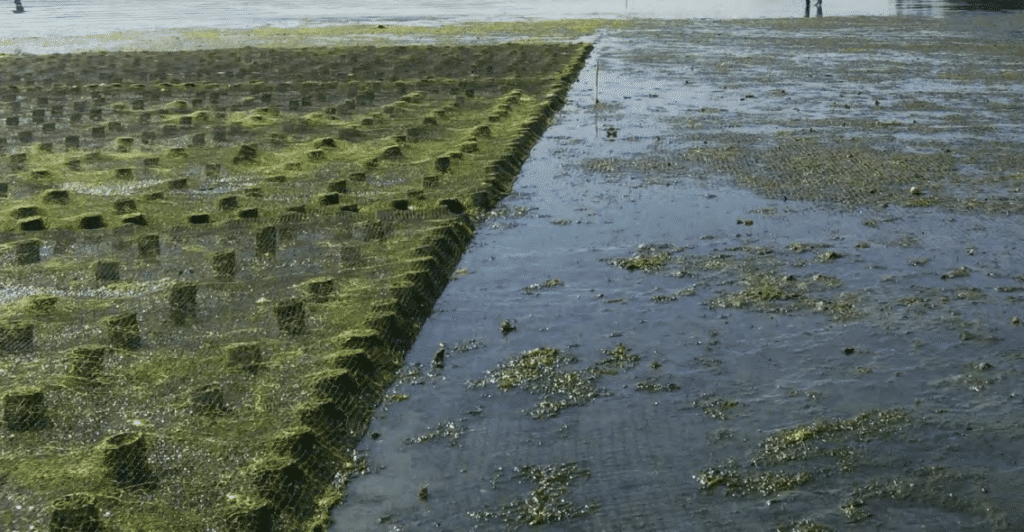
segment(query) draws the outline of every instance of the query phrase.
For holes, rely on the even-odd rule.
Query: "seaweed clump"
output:
[[[405,443],[409,444],[416,443],[421,443],[437,439],[444,438],[448,439],[451,446],[455,446],[459,438],[465,430],[465,428],[452,421],[446,421],[440,423],[433,429],[419,436],[405,440]]]
[[[610,394],[596,385],[596,381],[603,375],[613,375],[633,367],[639,362],[639,356],[634,354],[622,343],[611,350],[603,350],[606,357],[589,367],[570,371],[562,368],[579,361],[576,357],[568,356],[553,348],[535,348],[487,373],[487,378],[469,382],[469,387],[482,387],[488,385],[496,385],[503,391],[519,388],[542,396],[541,400],[528,411],[533,418],[540,419],[553,417],[566,408],[585,405],[595,398]]]
[[[863,444],[894,435],[909,422],[909,416],[901,410],[880,410],[866,412],[848,419],[824,420],[774,432],[763,440],[759,449],[744,468],[734,460],[701,471],[695,477],[701,488],[710,491],[722,487],[728,495],[746,495],[752,493],[768,496],[809,483],[817,478],[851,471],[864,464]]]
[[[608,259],[608,262],[617,267],[630,271],[640,270],[649,273],[658,272],[668,264],[671,258],[671,253],[661,250],[660,251],[642,250],[629,257]]]
[[[581,469],[577,463],[569,463],[556,466],[539,467],[528,465],[515,468],[512,479],[526,479],[536,484],[536,488],[523,498],[505,505],[497,512],[470,512],[471,516],[481,520],[500,519],[507,524],[535,526],[561,521],[584,515],[598,508],[597,504],[586,504],[578,506],[565,499],[570,483],[581,477],[590,478],[589,470]]]

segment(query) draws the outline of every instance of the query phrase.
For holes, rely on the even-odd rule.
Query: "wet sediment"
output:
[[[560,120],[536,149],[513,193],[476,233],[479,253],[470,253],[409,354],[410,364],[371,424],[373,438],[364,441],[370,474],[353,481],[337,517],[362,528],[519,529],[541,524],[552,530],[813,530],[942,528],[952,523],[964,530],[1017,530],[1024,521],[1015,499],[1021,442],[1020,285],[1024,276],[1017,259],[1021,168],[1019,41],[1012,32],[986,32],[969,22],[868,18],[800,21],[651,21],[635,29],[603,32]],[[636,359],[615,371],[603,364],[603,355],[617,346]],[[439,342],[447,344],[444,368],[427,368]],[[429,500],[415,498],[418,486],[429,486]]]

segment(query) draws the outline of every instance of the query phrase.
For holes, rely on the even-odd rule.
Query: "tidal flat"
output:
[[[336,519],[362,529],[739,530],[909,530],[950,527],[966,530],[1016,530],[1024,521],[1015,501],[1024,434],[1019,323],[1024,273],[1018,265],[1023,101],[1015,87],[1023,50],[1011,24],[1000,27],[987,17],[943,20],[868,18],[814,20],[657,21],[594,32],[594,50],[558,117],[532,152],[514,189],[477,229],[472,246],[410,351],[388,403],[378,410],[363,443],[369,473],[352,481]],[[604,363],[611,352],[628,353],[631,363],[613,368]],[[442,342],[447,347],[443,369],[429,363]],[[415,497],[421,486],[429,486],[429,500]]]
[[[143,50],[2,57],[8,195],[3,200],[4,349],[0,521],[10,529],[98,525],[113,530],[260,530],[395,529],[750,530],[909,529],[950,525],[966,530],[1016,530],[1024,520],[1015,502],[1022,445],[1019,330],[1024,273],[1018,265],[1022,97],[1019,35],[985,17],[944,20],[869,17],[807,20],[519,22],[427,28],[393,26],[164,32],[85,38],[75,45]]]

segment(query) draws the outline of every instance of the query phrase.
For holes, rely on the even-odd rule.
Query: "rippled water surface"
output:
[[[307,24],[344,24],[386,21],[393,23],[438,24],[476,20],[558,19],[575,18],[705,18],[724,19],[747,18],[784,18],[810,16],[897,15],[922,16],[947,16],[969,7],[992,10],[1024,8],[1015,1],[917,0],[825,0],[819,11],[815,6],[806,12],[804,0],[737,0],[729,2],[638,0],[596,0],[585,2],[550,2],[542,0],[483,0],[447,2],[426,0],[385,0],[373,2],[356,2],[349,0],[329,0],[313,3],[294,0],[236,0],[187,2],[167,0],[24,0],[25,13],[16,15],[10,12],[0,13],[0,52],[18,44],[5,40],[20,37],[47,37],[55,39],[112,32],[127,32],[126,39],[134,32],[188,27],[249,28],[264,26],[289,27]]]
[[[848,27],[748,22],[667,23],[595,36],[596,49],[561,114],[531,155],[513,192],[484,224],[407,359],[408,365],[363,444],[371,473],[352,481],[346,502],[335,510],[336,530],[491,530],[532,528],[548,530],[1019,530],[1024,518],[1016,503],[1024,448],[1021,329],[1023,271],[1019,263],[1020,167],[1010,161],[1024,144],[1020,97],[1008,83],[989,77],[1008,55],[970,54],[977,69],[961,70],[936,43],[957,42],[965,55],[990,44],[992,37],[936,25],[921,26],[897,47],[898,27],[881,19]],[[445,347],[444,368],[431,366],[440,343]],[[1018,39],[1011,26],[1000,39]]]

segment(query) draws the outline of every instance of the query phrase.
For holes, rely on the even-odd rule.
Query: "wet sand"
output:
[[[370,473],[350,481],[346,501],[334,511],[335,530],[499,529],[602,530],[1016,530],[1024,524],[1016,499],[1024,440],[1020,314],[1024,275],[1019,259],[1024,101],[1019,94],[1021,42],[1014,25],[983,17],[952,22],[871,18],[846,20],[656,22],[594,34],[595,50],[560,115],[533,152],[511,194],[478,230],[473,244],[407,357],[408,365],[361,443]],[[440,342],[447,348],[443,369],[430,365]],[[615,352],[637,356],[627,364],[609,365]]]

